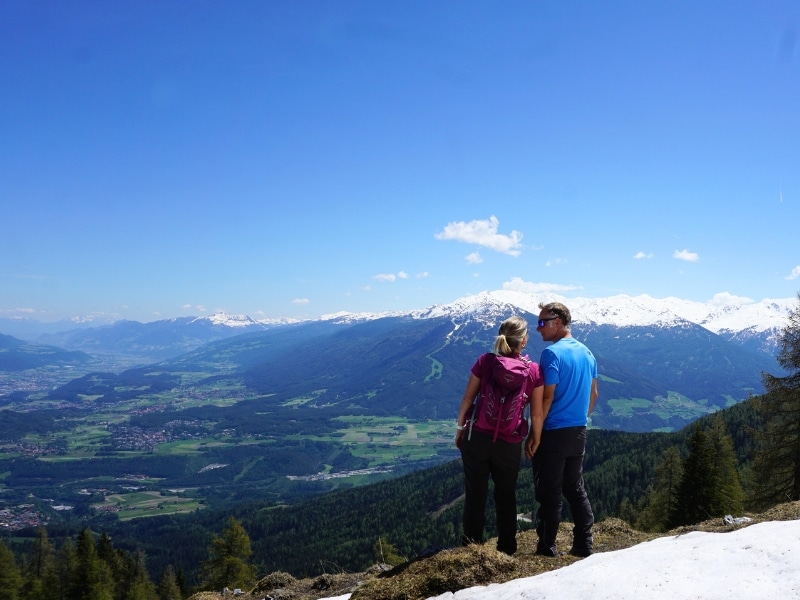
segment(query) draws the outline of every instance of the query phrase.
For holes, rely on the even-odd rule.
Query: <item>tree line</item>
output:
[[[45,527],[37,529],[36,538],[20,556],[15,556],[4,542],[0,539],[0,589],[5,600],[180,600],[187,597],[192,591],[187,585],[182,572],[176,572],[172,565],[167,565],[157,583],[150,577],[143,552],[139,550],[132,553],[115,547],[107,533],[97,534],[85,528],[74,538],[66,538],[58,549],[51,541]],[[240,523],[231,516],[227,527],[218,535],[213,536],[207,550],[207,558],[201,564],[201,579],[197,589],[218,590],[231,586],[249,590],[256,582],[256,568],[249,560],[252,553],[249,536]]]

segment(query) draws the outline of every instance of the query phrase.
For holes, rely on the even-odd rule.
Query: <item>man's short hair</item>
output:
[[[545,310],[560,318],[564,327],[569,329],[571,321],[571,314],[568,308],[563,304],[559,302],[553,302],[549,303],[539,303],[540,310]]]

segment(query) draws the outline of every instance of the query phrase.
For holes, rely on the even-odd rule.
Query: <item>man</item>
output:
[[[536,554],[557,557],[556,538],[561,517],[562,495],[566,497],[574,521],[572,555],[589,556],[593,550],[592,527],[595,519],[584,487],[582,465],[586,441],[588,418],[594,407],[597,396],[597,362],[587,347],[573,338],[570,331],[571,315],[567,307],[560,303],[539,304],[540,311],[537,329],[545,342],[553,342],[542,352],[540,364],[545,384],[541,410],[532,410],[533,425],[526,443],[526,455],[532,459],[536,499],[539,503],[537,531],[539,537]]]

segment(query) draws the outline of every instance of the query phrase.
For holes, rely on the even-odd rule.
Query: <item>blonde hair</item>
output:
[[[495,341],[493,350],[494,354],[498,354],[504,356],[508,356],[516,353],[527,335],[528,329],[527,321],[521,317],[514,315],[502,322],[499,329],[499,333]]]

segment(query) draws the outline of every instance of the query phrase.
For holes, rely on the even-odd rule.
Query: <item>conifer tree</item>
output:
[[[105,562],[110,570],[114,580],[117,584],[115,587],[115,600],[124,600],[126,592],[129,586],[127,580],[127,572],[125,556],[124,552],[114,548],[110,536],[104,531],[96,542],[97,554],[99,559]]]
[[[671,521],[671,517],[677,508],[677,495],[683,472],[680,452],[676,446],[670,446],[664,452],[658,466],[655,481],[644,499],[644,507],[640,512],[636,521],[636,527],[645,531],[665,531]]]
[[[55,555],[54,545],[50,542],[46,527],[38,527],[36,534],[36,538],[30,553],[29,562],[29,569],[31,577],[36,578],[43,578],[48,570],[53,568]]]
[[[23,570],[24,586],[22,594],[22,600],[38,600],[42,598],[59,598],[59,581],[56,569],[56,560],[55,549],[49,538],[45,527],[38,527],[36,534],[36,538],[29,553]]]
[[[4,542],[0,539],[0,591],[1,597],[5,600],[19,600],[23,579],[14,555]]]
[[[744,492],[740,480],[737,461],[732,438],[728,432],[722,417],[716,414],[707,432],[712,462],[711,468],[712,493],[708,501],[708,511],[713,516],[723,516],[727,514],[741,514],[744,497]]]
[[[781,502],[800,500],[800,293],[798,293],[798,304],[789,314],[787,323],[780,335],[778,361],[787,374],[781,377],[765,373],[763,379],[767,393],[758,400],[757,407],[766,428],[757,436],[761,443],[754,460],[754,487],[753,502],[756,508],[762,509]]]
[[[126,592],[123,596],[124,600],[158,600],[156,588],[149,576],[146,568],[144,552],[140,550],[127,558],[127,587]]]
[[[698,423],[694,426],[687,441],[689,448],[689,454],[683,462],[683,473],[677,492],[676,503],[670,515],[670,527],[696,523],[710,518],[740,511],[744,494],[742,490],[737,469],[737,463],[732,441],[720,416],[716,415],[709,428],[704,430]]]
[[[159,600],[181,600],[182,596],[177,577],[172,565],[168,565],[161,577],[157,589]]]
[[[708,499],[712,493],[710,476],[712,460],[709,450],[708,437],[698,423],[694,425],[687,441],[689,449],[689,454],[683,462],[683,474],[677,492],[677,501],[670,515],[670,527],[700,522],[711,516],[708,510]]]
[[[58,580],[58,588],[56,597],[60,600],[81,600],[81,590],[78,569],[78,557],[76,545],[72,538],[67,538],[61,545],[58,552],[56,562],[56,568]]]
[[[114,580],[110,568],[107,563],[99,558],[93,532],[88,529],[84,529],[79,533],[77,545],[77,567],[78,577],[76,582],[78,589],[77,597],[81,600],[114,600]]]
[[[186,597],[188,594],[188,587],[185,575],[182,569],[178,569],[177,573],[175,575],[177,584],[180,591],[181,597]]]
[[[203,578],[202,589],[211,590],[220,590],[225,587],[246,589],[252,588],[256,580],[256,568],[248,562],[252,553],[249,536],[241,524],[234,517],[230,517],[228,527],[222,531],[221,535],[213,537],[209,550],[209,559],[202,564]]]

